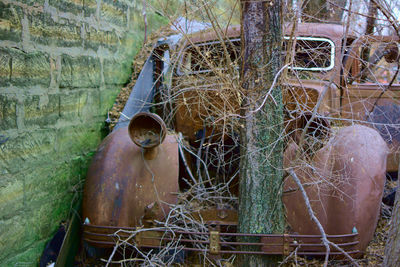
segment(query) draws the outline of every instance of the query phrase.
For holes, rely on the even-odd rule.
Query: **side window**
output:
[[[367,39],[361,46],[359,50],[359,59],[357,60],[359,71],[354,80],[359,83],[376,84],[388,84],[393,80],[395,84],[400,82],[400,77],[398,69],[399,65],[399,43],[391,41],[372,41]]]
[[[328,71],[334,68],[335,51],[334,43],[330,40],[326,38],[310,37],[296,37],[296,44],[294,50],[294,55],[292,64],[289,68],[292,70],[313,71]],[[288,51],[287,44],[289,40],[289,37],[285,37],[285,40],[283,46],[283,50],[289,57],[291,52],[292,51]]]
[[[178,75],[206,73],[209,73],[215,70],[221,70],[226,69],[228,62],[228,58],[234,65],[238,66],[239,57],[240,51],[240,39],[234,39],[225,43],[227,50],[227,54],[225,51],[220,41],[216,41],[203,43],[199,44],[191,45],[184,49],[177,71]]]

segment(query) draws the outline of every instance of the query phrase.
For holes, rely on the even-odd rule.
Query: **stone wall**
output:
[[[68,217],[72,200],[78,196],[90,157],[101,139],[107,110],[111,107],[117,93],[130,77],[132,60],[143,41],[142,1],[114,0],[38,0],[0,0],[0,266],[35,266],[45,244],[57,228],[60,222]],[[168,21],[157,14],[152,9],[147,12],[149,32]],[[159,1],[147,1],[156,5]]]

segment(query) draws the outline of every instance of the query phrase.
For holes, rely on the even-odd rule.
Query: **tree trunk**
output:
[[[385,250],[385,255],[386,255],[383,266],[394,267],[400,266],[400,195],[399,190],[400,184],[397,180],[398,185],[397,186],[397,190],[396,195],[395,204],[393,208],[392,215],[391,224],[389,232],[389,238],[386,245]]]
[[[264,105],[260,108],[265,96],[281,66],[281,44],[282,40],[281,17],[281,5],[279,0],[271,1],[249,1],[241,0],[242,15],[241,34],[243,57],[241,69],[241,76],[242,86],[246,96],[242,104],[242,118],[241,141],[241,163],[240,178],[239,231],[243,233],[283,233],[285,224],[283,206],[281,200],[282,166],[283,143],[281,134],[283,122],[283,113],[282,94],[280,86],[275,86]],[[240,266],[275,266],[279,257],[255,256],[243,255]],[[260,246],[252,248],[246,246],[241,249],[254,250],[260,250]],[[246,239],[246,241],[260,241],[256,239]]]

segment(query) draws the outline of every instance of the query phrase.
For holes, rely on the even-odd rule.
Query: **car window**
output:
[[[226,46],[228,54],[225,53],[223,46],[220,41],[216,41],[203,43],[194,45],[191,45],[184,49],[177,72],[178,75],[189,74],[194,74],[211,72],[217,69],[226,69],[228,62],[228,57],[236,69],[239,63],[240,47],[240,39],[233,39],[226,43]]]
[[[398,67],[398,55],[399,45],[394,42],[385,43],[387,42],[377,42],[370,45],[370,48],[367,55],[365,59],[361,58],[361,73],[360,82],[365,83],[381,83],[385,84],[390,83],[395,75],[394,83],[399,83],[399,76],[397,71]],[[361,49],[361,53],[364,51]]]
[[[194,45],[190,45],[184,49],[181,57],[177,71],[177,75],[208,73],[213,71],[226,69],[229,59],[234,68],[238,69],[240,58],[240,39],[233,39],[226,43],[227,53],[225,53],[223,46],[220,41],[207,42]],[[314,71],[318,72],[331,70],[334,66],[335,50],[334,42],[326,38],[310,37],[297,37],[296,42],[294,59],[289,69],[299,71]],[[287,55],[287,45],[289,38],[285,36],[283,46],[283,56]]]
[[[326,38],[308,37],[296,37],[296,44],[294,50],[295,56],[290,69],[295,70],[318,71],[326,71],[330,70],[334,67],[335,49],[334,43],[330,40]],[[283,44],[283,51],[287,52],[287,44],[290,37],[285,37],[285,40]]]

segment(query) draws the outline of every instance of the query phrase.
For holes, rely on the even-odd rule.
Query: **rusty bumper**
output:
[[[175,241],[179,241],[177,248],[181,250],[213,254],[248,254],[271,255],[282,255],[287,256],[294,252],[300,256],[308,255],[321,256],[326,254],[326,248],[321,239],[321,235],[276,234],[257,234],[237,233],[226,229],[232,229],[232,224],[226,225],[213,222],[208,225],[210,230],[202,232],[175,230],[161,227],[150,229],[145,229],[137,227],[118,227],[83,224],[83,239],[87,242],[100,246],[111,246],[124,243],[124,245],[140,248],[157,248],[159,249],[166,248],[168,243]],[[356,255],[361,253],[357,248],[358,242],[358,233],[334,235],[327,235],[328,240],[334,243],[350,255]],[[331,246],[329,255],[334,256],[342,255],[343,253]],[[245,248],[252,248],[248,250]]]

